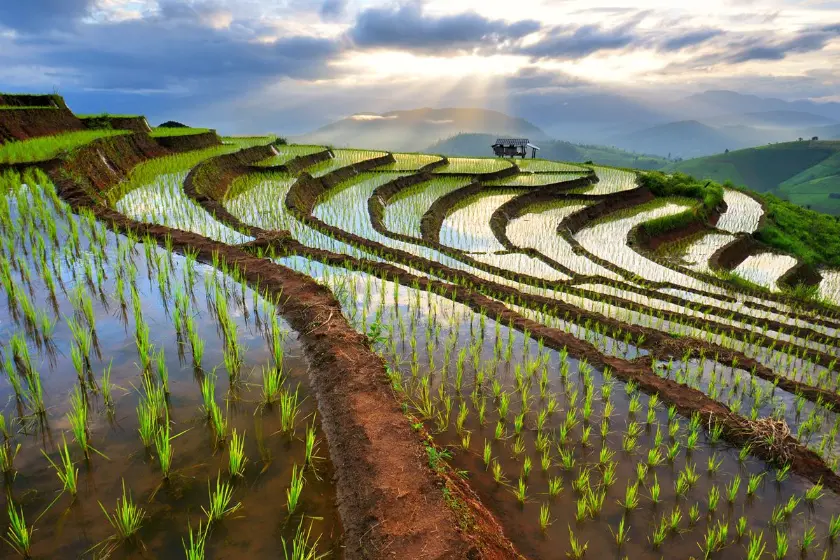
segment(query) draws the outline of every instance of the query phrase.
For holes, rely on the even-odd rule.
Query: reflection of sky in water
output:
[[[721,216],[716,226],[718,229],[732,233],[743,232],[753,233],[757,228],[760,219],[763,214],[763,210],[760,204],[752,198],[736,190],[726,189],[724,195],[724,200],[727,204],[728,208]]]
[[[498,242],[490,226],[490,219],[492,215],[498,208],[523,192],[523,191],[498,194],[479,195],[466,202],[464,206],[455,211],[445,218],[441,227],[440,236],[440,242],[444,245],[469,252],[491,252],[502,251],[506,249]]]
[[[682,258],[688,268],[699,272],[710,273],[709,260],[714,253],[728,243],[733,239],[732,235],[714,232],[705,234],[699,239],[687,246],[682,254]]]
[[[840,270],[825,270],[820,272],[823,277],[823,279],[819,285],[819,291],[820,297],[830,301],[836,305],[840,305]]]
[[[796,259],[787,255],[780,255],[769,253],[760,253],[762,254],[748,256],[745,260],[734,269],[733,272],[749,281],[760,285],[775,291],[779,291],[780,289],[776,281],[796,264]]]
[[[585,256],[576,254],[566,240],[556,232],[561,221],[573,213],[583,208],[586,205],[575,201],[574,203],[558,203],[558,207],[549,208],[541,211],[530,212],[509,222],[506,232],[512,243],[518,247],[535,249],[545,256],[558,262],[575,272],[586,275],[599,275],[609,278],[619,278],[617,274],[593,262]]]
[[[186,173],[178,173],[160,176],[157,182],[139,187],[125,194],[115,205],[119,212],[139,221],[158,224],[199,234],[227,244],[240,244],[253,240],[249,236],[239,233],[218,221],[185,194],[183,190],[183,183]]]
[[[387,230],[399,234],[420,238],[421,234],[420,226],[422,217],[429,209],[435,200],[471,183],[471,179],[463,178],[442,178],[420,184],[405,191],[392,198],[385,208],[383,215],[383,222]]]

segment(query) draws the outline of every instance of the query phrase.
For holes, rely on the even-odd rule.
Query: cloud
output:
[[[541,26],[539,22],[532,20],[523,20],[510,23],[503,20],[492,20],[473,12],[466,12],[454,15],[432,16],[423,13],[422,6],[416,2],[387,8],[371,8],[360,13],[347,35],[358,48],[391,48],[436,53],[470,50],[485,50],[497,47],[503,43],[520,39],[539,30]]]
[[[0,25],[23,32],[35,32],[46,29],[59,28],[66,28],[89,13],[95,4],[95,0],[6,0],[0,14]]]
[[[324,75],[327,61],[341,51],[337,39],[296,35],[276,37],[268,41],[257,40],[267,32],[262,21],[236,20],[220,4],[206,3],[188,5],[171,1],[161,3],[159,12],[138,19],[94,24],[79,23],[75,32],[36,35],[22,34],[15,41],[28,52],[30,63],[48,62],[51,67],[61,68],[60,79],[65,84],[94,89],[189,91],[199,94],[210,94],[255,86],[284,77],[310,79]]]
[[[693,30],[668,36],[660,43],[658,47],[660,51],[677,51],[696,46],[706,42],[713,38],[723,35],[723,30],[708,28],[710,29],[701,29]]]
[[[345,13],[347,6],[347,0],[324,0],[320,9],[320,14],[322,18],[327,20],[338,19]]]
[[[544,89],[575,88],[588,84],[585,81],[560,71],[545,70],[535,66],[530,66],[519,69],[514,75],[505,78],[505,85],[508,90],[539,90]]]
[[[811,31],[806,31],[797,36],[787,40],[767,42],[760,40],[736,50],[726,57],[724,61],[731,64],[736,64],[754,60],[782,60],[790,54],[812,52],[821,50],[833,39],[837,38],[840,33],[840,25],[830,25]]]
[[[600,51],[621,49],[640,39],[634,32],[636,22],[630,22],[609,29],[596,25],[571,26],[563,25],[554,27],[540,40],[533,44],[519,48],[518,52],[532,57],[536,59],[571,59],[580,58]]]
[[[361,121],[370,121],[389,120],[398,119],[397,115],[386,116],[375,114],[356,114],[349,117],[350,120]]]

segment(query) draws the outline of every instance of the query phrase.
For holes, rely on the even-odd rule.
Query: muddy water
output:
[[[747,531],[763,532],[769,549],[775,546],[775,529],[768,526],[774,507],[802,495],[812,484],[794,476],[777,484],[774,470],[765,463],[748,457],[740,462],[737,449],[712,441],[702,426],[694,450],[686,451],[690,421],[678,415],[672,439],[666,405],[659,403],[648,419],[649,396],[628,391],[626,386],[566,355],[541,348],[537,342],[441,297],[390,284],[369,276],[303,262],[300,258],[283,261],[325,282],[341,295],[347,317],[361,330],[370,330],[373,325],[384,325],[381,352],[401,374],[400,385],[405,389],[408,409],[421,417],[425,401],[432,400],[434,411],[424,421],[438,443],[452,452],[451,465],[463,471],[483,501],[495,514],[520,551],[530,558],[560,558],[569,550],[569,529],[582,542],[588,543],[587,557],[670,558],[703,557],[700,546],[708,529],[720,522],[729,525],[729,539],[715,558],[745,558],[748,537],[736,538],[735,521],[742,516],[747,520]],[[815,527],[820,554],[826,550],[829,519],[840,512],[840,504],[829,492],[811,508],[802,501],[779,529],[790,537],[791,558],[806,528]],[[576,519],[577,502],[583,495],[573,488],[573,481],[583,472],[589,471],[593,491],[602,487],[604,464],[599,459],[602,448],[613,454],[608,461],[615,461],[616,482],[607,488],[602,510],[594,518]],[[619,549],[612,534],[625,512],[618,502],[624,499],[625,487],[636,480],[636,464],[648,462],[648,451],[658,447],[663,457],[661,464],[651,467],[639,487],[639,506],[626,514],[629,538]],[[648,540],[662,517],[677,508],[682,514],[678,532],[670,534],[661,549],[654,549]],[[517,370],[527,379],[528,364],[536,364],[528,394],[529,410],[518,438],[514,418],[522,409],[522,396],[517,390]],[[494,397],[494,381],[511,400],[500,438],[495,435],[501,400]],[[676,496],[676,479],[690,465],[699,476],[697,481],[684,495]],[[527,457],[532,461],[525,499],[521,504],[513,494]],[[500,465],[504,480],[497,483],[482,458],[485,442],[489,443],[493,460]],[[594,389],[589,420],[583,419],[584,379],[588,374]],[[548,470],[543,471],[536,441],[540,433],[550,441]],[[624,435],[634,421],[641,429],[635,447],[623,448]],[[537,425],[537,414],[553,398],[558,404],[540,431]],[[740,475],[741,486],[733,503],[727,502],[725,487]],[[563,489],[554,499],[548,495],[548,480],[555,477],[563,479]],[[571,409],[576,411],[577,421],[563,440],[561,430]],[[766,473],[752,496],[746,494],[749,476]],[[709,511],[709,492],[716,486],[722,496],[714,512]],[[540,508],[548,504],[551,522],[543,531],[539,525]],[[599,432],[609,400],[612,409],[605,438]],[[573,456],[575,464],[566,471],[559,449]],[[673,461],[664,459],[669,445],[681,444]],[[656,480],[660,488],[660,500],[654,504],[650,496]],[[468,413],[459,430],[457,419],[462,403]],[[700,514],[696,522],[689,522],[689,509],[696,505]],[[720,465],[710,474],[707,465],[711,458]],[[459,382],[458,363],[461,352],[465,353]],[[544,369],[546,384],[543,396],[539,388]],[[446,401],[451,402],[449,420],[445,419]],[[484,423],[479,420],[481,403],[485,408]],[[835,557],[837,551],[829,550],[827,557]],[[592,430],[584,443],[584,431]]]
[[[97,350],[91,354],[91,369],[100,387],[102,372],[110,365],[115,406],[110,412],[103,404],[101,392],[89,391],[88,423],[95,452],[87,462],[72,436],[67,418],[70,392],[79,384],[71,357],[72,335],[64,319],[58,321],[50,347],[39,347],[30,333],[26,339],[35,369],[40,373],[48,412],[42,422],[28,415],[13,424],[13,442],[22,446],[15,462],[17,474],[6,479],[6,491],[0,501],[0,522],[6,527],[8,494],[23,511],[28,524],[34,524],[33,555],[42,558],[92,557],[96,545],[114,534],[99,505],[113,513],[124,482],[135,502],[147,512],[137,546],[120,546],[113,557],[181,557],[189,525],[195,530],[208,505],[208,482],[221,473],[222,482],[228,480],[228,450],[215,446],[215,438],[203,412],[199,380],[206,375],[218,375],[214,399],[226,414],[230,428],[245,436],[246,476],[234,482],[233,503],[241,502],[242,508],[213,527],[207,541],[207,553],[212,558],[277,557],[285,539],[290,546],[299,523],[312,527],[312,541],[320,534],[319,551],[338,551],[341,535],[327,447],[315,416],[316,404],[307,389],[306,364],[295,335],[280,320],[278,324],[285,334],[283,370],[289,390],[299,387],[300,412],[294,433],[282,433],[278,407],[259,407],[262,367],[274,364],[270,347],[271,307],[235,282],[221,276],[237,338],[244,348],[239,389],[231,393],[223,357],[223,340],[215,313],[214,268],[191,264],[156,247],[151,254],[169,263],[170,274],[162,274],[146,260],[143,244],[138,244],[130,258],[137,269],[136,285],[143,316],[150,329],[150,340],[157,351],[163,349],[170,382],[169,416],[174,434],[172,475],[164,482],[155,452],[145,450],[139,436],[136,410],[143,380],[134,338],[135,322],[128,284],[124,289],[126,308],[121,307],[116,285],[117,245],[125,239],[106,233],[104,276],[101,286],[85,277],[83,262],[99,249],[85,240],[86,225],[81,225],[81,258],[61,257],[60,285],[57,289],[54,307],[32,264],[33,248],[26,236],[17,241],[18,255],[26,254],[33,277],[28,293],[36,306],[58,319],[75,314],[69,296],[78,285],[92,296]],[[198,334],[206,343],[201,369],[194,366],[187,341],[179,337],[174,326],[172,292],[163,292],[160,285],[185,286],[185,270],[194,266],[194,287],[189,308]],[[285,498],[293,465],[304,465],[306,427],[314,423],[319,442],[317,470],[307,469],[301,505],[293,516],[288,516]],[[62,485],[40,450],[44,449],[55,460],[64,433],[80,475],[77,499],[57,495]],[[25,331],[12,311],[14,304],[5,301],[0,313],[0,338],[5,356],[12,333]],[[0,379],[0,405],[8,423],[19,411],[6,376]],[[66,223],[59,217],[60,247],[67,245]],[[4,542],[1,557],[11,552]],[[15,280],[24,285],[18,272]]]

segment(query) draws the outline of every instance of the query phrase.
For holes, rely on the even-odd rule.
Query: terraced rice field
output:
[[[748,196],[730,190],[717,225],[655,252],[633,241],[643,223],[693,207],[694,199],[656,198],[640,189],[633,171],[540,161],[515,161],[523,173],[482,181],[482,176],[509,168],[509,161],[343,150],[307,167],[302,158],[325,151],[318,146],[273,146],[244,140],[135,164],[120,181],[79,185],[67,174],[5,172],[0,183],[0,276],[8,305],[0,311],[3,371],[0,381],[0,467],[5,474],[4,554],[26,557],[320,557],[659,558],[837,558],[840,529],[840,390],[837,273],[827,272],[819,289],[827,301],[795,299],[778,285],[797,260],[760,251],[742,257],[730,273],[749,283],[723,280],[709,260],[740,234],[756,229],[762,209]],[[71,157],[64,162],[70,172],[86,168]]]

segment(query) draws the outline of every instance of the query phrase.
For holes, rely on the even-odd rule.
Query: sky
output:
[[[518,100],[538,97],[547,104],[587,95],[618,95],[654,102],[704,91],[722,89],[788,100],[840,101],[840,1],[802,0],[705,0],[701,2],[662,0],[97,0],[0,0],[0,91],[58,91],[76,112],[145,113],[153,123],[170,118],[234,133],[284,131],[295,135],[350,114],[422,107],[476,106],[516,112]]]

